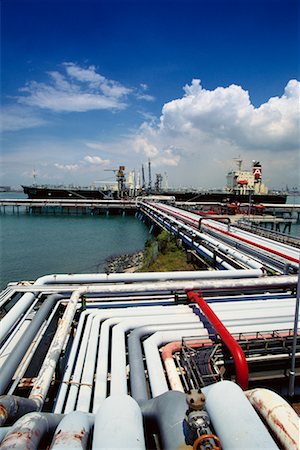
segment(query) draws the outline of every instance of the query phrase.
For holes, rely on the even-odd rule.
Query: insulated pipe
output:
[[[183,329],[187,329],[187,324],[182,321],[181,323],[175,324],[147,325],[136,328],[128,335],[128,352],[130,371],[130,378],[131,394],[134,399],[140,403],[148,400],[148,392],[146,382],[141,343],[140,341],[142,337],[159,331],[167,331]],[[191,324],[189,325],[191,328],[195,326]]]
[[[186,450],[191,449],[191,446],[186,445],[186,440],[184,424],[184,420],[187,409],[186,395],[181,392],[173,391],[168,391],[163,394],[142,403],[141,408],[145,424],[146,431],[150,434],[154,433],[159,435],[162,450]],[[153,425],[156,427],[153,429]]]
[[[205,301],[201,295],[194,292],[189,292],[187,293],[189,301],[196,302],[213,326],[216,331],[220,336],[223,342],[231,353],[234,360],[236,372],[236,376],[237,382],[241,387],[243,389],[248,389],[248,367],[246,359],[244,354],[241,348],[217,316],[210,307]]]
[[[92,388],[94,381],[94,372],[96,373],[95,380],[94,400],[99,394],[103,401],[106,397],[107,375],[110,327],[115,324],[128,317],[136,317],[137,321],[140,315],[147,316],[149,321],[154,313],[156,317],[166,314],[182,314],[190,310],[185,306],[180,306],[152,306],[128,308],[121,308],[110,310],[96,311],[89,314],[85,311],[84,316],[88,316],[83,335],[78,332],[75,337],[76,341],[76,347],[72,348],[68,363],[67,372],[64,376],[64,385],[71,381],[71,385],[65,407],[63,412],[71,412],[76,408],[85,411],[89,411]],[[55,409],[56,412],[61,412],[67,389],[62,385]],[[101,327],[99,345],[98,340],[101,321],[104,321]],[[80,340],[80,349],[77,354],[77,345]],[[76,364],[73,369],[73,364],[76,354]],[[81,318],[79,324],[82,330]],[[191,311],[189,317],[192,317]]]
[[[4,364],[0,369],[0,395],[5,393],[5,390],[11,381],[14,374],[19,364],[22,360],[28,348],[32,342],[35,336],[42,324],[57,301],[63,298],[61,295],[54,294],[49,297],[41,306],[34,317],[14,349],[9,355]]]
[[[169,390],[166,380],[159,352],[158,347],[173,340],[182,338],[184,336],[193,336],[196,338],[202,336],[208,338],[207,330],[203,328],[203,324],[199,322],[199,326],[189,330],[188,328],[179,330],[157,332],[148,338],[143,342],[144,350],[147,366],[150,385],[152,393],[152,397],[156,397]]]
[[[172,219],[171,223],[166,215],[165,220],[161,217],[154,213],[149,213],[149,211],[145,212],[144,210],[144,214],[148,215],[151,220],[155,220],[169,232],[176,235],[182,239],[182,241],[202,255],[211,259],[214,259],[214,255],[213,251],[208,249],[204,246],[195,241],[181,230],[185,229],[189,233],[197,234],[193,231],[186,225],[182,222]],[[233,270],[234,268],[232,265],[225,261],[220,256],[216,256],[216,263],[219,268],[229,270]]]
[[[38,450],[41,439],[48,433],[53,432],[61,420],[63,416],[48,413],[32,412],[22,417],[13,425],[8,433],[3,440],[0,446],[0,450],[12,450],[10,449],[19,450]]]
[[[274,242],[266,238],[259,239],[251,233],[245,232],[245,231],[233,233],[229,232],[226,227],[218,222],[217,226],[214,222],[208,219],[206,220],[202,220],[202,224],[219,231],[232,237],[237,238],[252,245],[254,245],[259,248],[264,249],[278,256],[282,256],[292,262],[299,263],[299,255],[295,256],[295,249],[286,245],[284,246],[285,253],[270,247],[274,247]],[[167,207],[164,205],[156,205],[156,208],[160,209],[164,211],[168,211],[168,214],[175,215],[190,221],[193,226],[198,226],[199,218],[197,215],[183,211],[173,207]],[[260,243],[262,240],[266,242],[267,246]],[[283,246],[282,244],[278,245],[278,247],[276,243],[277,248]],[[242,237],[241,234],[247,236],[247,238]],[[293,256],[290,256],[292,252]]]
[[[261,238],[259,239],[251,233],[247,233],[238,231],[234,233],[222,229],[210,223],[206,223],[205,226],[211,228],[229,236],[247,243],[256,247],[274,254],[274,255],[282,257],[290,261],[295,263],[299,263],[299,258],[297,250],[295,248],[280,244],[281,243],[275,244],[271,239]],[[245,236],[247,237],[243,237],[242,234]],[[285,253],[282,252],[283,249]]]
[[[232,256],[235,259],[243,263],[249,267],[254,269],[258,269],[262,270],[262,266],[261,262],[259,262],[249,257],[227,245],[226,245],[215,239],[205,234],[198,231],[193,227],[192,228],[184,223],[176,220],[174,222],[178,224],[181,228],[185,229],[190,232],[207,242],[211,244],[216,248],[227,254]]]
[[[101,349],[106,348],[106,341],[109,347],[108,334],[111,326],[115,326],[115,328],[121,324],[132,322],[139,323],[141,319],[145,320],[145,316],[135,316],[128,311],[127,315],[106,320],[103,324],[103,329],[101,328],[100,336],[106,335],[107,337],[105,344],[103,344],[104,340],[100,338],[99,344],[100,350],[99,354],[97,355],[100,323],[98,316],[94,318],[89,341],[90,341],[87,351],[85,360],[82,372],[81,381],[78,394],[76,408],[85,411],[89,411],[92,392],[92,388],[94,381],[94,373],[96,373],[96,379],[95,394],[97,391],[102,378],[104,387],[104,375],[105,377],[105,387],[107,384],[107,367],[109,356],[109,349],[103,353]],[[111,370],[111,379],[122,378],[123,373],[126,380],[126,357],[123,357],[123,347],[122,350],[122,356],[120,353],[118,360],[118,364],[115,373],[112,366]],[[182,313],[178,309],[178,316],[168,309],[168,318],[170,321],[177,322],[180,315],[180,320],[193,321],[191,313],[188,314]],[[150,324],[152,320],[158,321],[166,313],[167,315],[167,310],[158,312],[156,316],[153,316],[154,312],[151,307],[146,319]],[[95,370],[97,356],[98,359],[97,370]],[[97,408],[95,403],[93,410]],[[112,349],[114,348],[112,338]],[[125,343],[124,345],[124,356],[125,354]],[[121,361],[125,362],[123,367]],[[107,331],[105,334],[104,327]]]
[[[9,333],[13,324],[19,320],[22,315],[26,310],[32,304],[35,299],[37,294],[27,292],[18,301],[8,312],[0,322],[1,331],[0,340],[0,346]]]
[[[127,395],[114,396],[114,395],[105,399],[96,413],[92,446],[92,450],[124,449],[146,450],[144,435],[143,420],[140,408],[136,401],[131,397]]]
[[[176,320],[175,316],[171,315],[173,313],[168,310],[155,316],[150,316],[134,317],[120,321],[119,327],[115,326],[112,333],[111,344],[112,351],[111,360],[111,394],[127,394],[126,366],[125,343],[125,331],[140,325],[147,323],[164,323],[167,315],[169,320]],[[115,325],[119,322],[112,319],[107,321],[102,325],[99,344],[100,350],[98,357],[95,381],[94,394],[94,401],[93,412],[97,410],[102,401],[106,398],[107,392],[108,353],[110,348],[109,343],[109,331],[111,325]],[[177,321],[184,314],[178,310],[177,317]],[[188,316],[193,322],[192,314],[189,312]]]
[[[111,394],[118,395],[122,393],[127,393],[126,365],[125,342],[125,332],[139,325],[157,324],[166,323],[166,318],[161,316],[152,318],[148,316],[149,317],[141,317],[138,321],[135,319],[128,319],[123,321],[114,327],[112,333],[112,344],[111,367]],[[168,315],[168,322],[176,322],[180,323],[181,319],[181,314],[176,318],[169,314]],[[198,325],[201,329],[202,323],[201,325],[197,319],[194,324],[194,330]],[[193,323],[192,313],[189,320]]]
[[[176,351],[181,351],[183,346],[181,341],[173,341],[163,347],[161,355],[165,368],[170,386],[170,389],[179,391],[184,392],[184,389],[182,384],[172,356]],[[197,348],[209,345],[212,345],[212,341],[210,339],[194,340],[189,339],[188,342],[189,347],[193,348]]]
[[[96,323],[95,333],[99,330],[100,322],[111,318],[133,316],[149,312],[160,314],[165,306],[155,304],[154,306],[149,305],[143,308],[136,306],[129,308],[117,308],[100,310],[96,309],[87,310],[81,313],[77,329],[68,360],[66,368],[57,398],[54,412],[59,413],[63,411],[63,407],[70,382],[72,377],[72,382],[70,390],[69,407],[63,412],[71,412],[75,407],[74,399],[77,397],[86,353],[86,348],[89,337],[91,323],[87,318],[93,319],[93,323]],[[106,376],[107,359],[106,352],[102,350],[104,346],[108,346],[108,334],[104,337],[104,328],[100,334],[100,353],[98,356],[98,363],[96,371],[96,386],[98,385],[100,374],[105,372],[105,382]],[[186,311],[186,306],[180,306],[185,309],[179,311]],[[130,303],[124,303],[124,306],[130,306]],[[87,384],[91,384],[91,381],[86,379]],[[70,402],[73,396],[72,405]],[[86,375],[90,377],[91,373]],[[83,327],[85,332],[82,333]],[[81,348],[78,350],[79,344]],[[108,327],[107,332],[110,332]],[[178,312],[178,306],[176,306]]]
[[[80,286],[63,287],[67,283],[71,284],[112,283],[125,283],[140,282],[166,280],[180,281],[188,279],[192,280],[230,278],[252,277],[261,276],[261,271],[253,269],[248,271],[243,270],[221,271],[197,271],[187,272],[187,278],[185,278],[185,272],[167,272],[169,279],[165,273],[159,272],[140,274],[136,273],[114,274],[88,274],[82,275],[78,274],[72,275],[50,275],[39,278],[35,282],[30,288],[34,291],[25,293],[3,318],[0,323],[1,328],[0,345],[6,337],[13,325],[33,302],[38,292],[42,292],[46,285],[58,285],[58,292],[62,292],[69,289],[73,291],[80,288]],[[103,285],[102,292],[126,292],[123,286],[108,286],[106,290]]]
[[[87,449],[89,437],[90,432],[93,420],[89,415],[84,413],[80,411],[76,411],[64,416],[56,429],[52,442],[51,446],[49,450],[83,450]]]
[[[274,392],[270,390],[262,388],[254,389],[245,392],[246,396],[259,414],[265,421],[280,444],[280,448],[287,450],[295,450],[299,449],[300,437],[300,420],[298,415],[288,403],[284,399]]]
[[[206,397],[205,406],[217,435],[220,439],[224,450],[239,450],[243,449],[278,450],[278,447],[244,393],[238,385],[229,381],[221,381],[212,385],[203,388],[202,390]]]
[[[55,334],[38,375],[34,382],[29,398],[34,400],[37,403],[39,411],[42,407],[45,399],[56,368],[56,365],[68,336],[69,331],[76,311],[79,299],[85,292],[86,288],[82,288],[73,293],[69,301]]]
[[[93,294],[97,294],[106,298],[109,295],[121,295],[129,297],[133,295],[137,295],[153,293],[156,295],[164,293],[170,295],[176,291],[182,291],[199,289],[206,290],[233,290],[241,292],[242,289],[268,289],[292,289],[296,286],[298,277],[291,275],[286,276],[282,275],[278,276],[261,277],[261,270],[248,269],[250,270],[235,270],[231,273],[228,271],[216,271],[214,272],[219,279],[210,280],[180,281],[170,281],[147,283],[130,283],[122,285],[112,285],[104,284],[100,285],[86,286],[86,295]],[[52,285],[51,290],[45,286],[42,293],[65,292],[74,292],[80,288],[78,286],[64,285]],[[229,275],[229,279],[222,279]],[[98,301],[101,299],[98,297]]]

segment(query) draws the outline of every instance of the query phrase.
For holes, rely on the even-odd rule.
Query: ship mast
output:
[[[234,158],[234,159],[236,162],[238,167],[238,171],[241,171],[242,165],[243,160],[239,157],[238,158]]]

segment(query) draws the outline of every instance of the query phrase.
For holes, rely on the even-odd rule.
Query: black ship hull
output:
[[[256,195],[252,194],[250,199],[249,195],[245,195],[226,192],[207,192],[185,191],[176,191],[169,190],[165,192],[151,192],[151,195],[161,195],[174,196],[176,201],[179,201],[209,203],[231,203],[235,202],[244,203],[249,203],[249,199],[254,204],[264,203],[285,204],[287,196],[284,194],[266,194]],[[119,197],[117,191],[106,191],[86,188],[67,188],[65,187],[57,188],[34,186],[22,186],[24,192],[29,198],[36,199],[44,199],[48,198],[63,199],[90,199],[101,200],[118,199]]]

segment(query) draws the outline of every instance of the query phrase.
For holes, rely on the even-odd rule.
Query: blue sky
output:
[[[120,163],[128,170],[138,170],[151,159],[154,179],[155,173],[167,174],[170,186],[224,187],[226,171],[234,166],[233,158],[240,156],[246,169],[254,158],[262,162],[264,181],[271,187],[299,186],[299,3],[292,0],[86,0],[1,0],[2,118],[0,184],[17,185],[31,183],[34,168],[39,183],[88,185],[95,181],[113,179],[113,173],[105,170],[117,168]]]

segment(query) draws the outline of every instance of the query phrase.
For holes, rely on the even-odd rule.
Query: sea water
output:
[[[44,275],[56,273],[95,273],[104,271],[106,259],[111,257],[143,250],[145,242],[149,237],[149,228],[142,222],[134,217],[126,216],[58,215],[30,215],[20,211],[19,215],[9,213],[7,208],[6,214],[0,214],[0,290],[6,287],[8,281],[33,280]],[[21,198],[23,195],[1,194],[1,198],[16,197]]]
[[[150,236],[148,227],[142,222],[134,217],[126,216],[60,215],[30,215],[23,212],[16,214],[9,213],[7,208],[6,214],[1,213],[0,220],[0,290],[4,288],[10,281],[33,280],[44,275],[56,273],[95,273],[104,271],[107,258],[143,250],[145,242]],[[22,193],[1,193],[1,198],[26,198]],[[300,236],[300,224],[292,225],[292,235]],[[295,197],[287,203],[300,203],[300,198]]]

